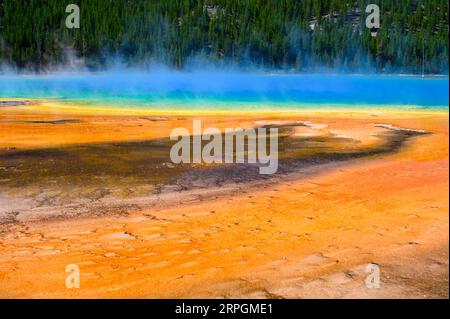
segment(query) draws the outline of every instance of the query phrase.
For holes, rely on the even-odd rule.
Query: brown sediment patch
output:
[[[10,101],[0,100],[0,108],[2,107],[6,107],[23,106],[30,105],[30,102],[26,101]]]
[[[163,121],[167,121],[168,119],[167,117],[153,116],[151,117],[140,117],[140,119],[141,119],[153,122]]]
[[[170,149],[174,142],[166,138],[136,142],[123,142],[90,144],[48,149],[26,150],[11,150],[0,155],[0,190],[3,196],[0,200],[0,214],[15,210],[21,211],[21,217],[27,216],[51,218],[51,212],[58,211],[54,217],[70,217],[97,214],[100,207],[103,214],[123,211],[114,207],[126,207],[136,201],[148,205],[167,205],[184,201],[199,200],[240,191],[244,188],[266,185],[288,178],[300,178],[348,161],[397,152],[411,138],[425,133],[411,130],[391,130],[373,131],[378,143],[367,146],[354,139],[330,136],[298,136],[294,134],[298,125],[305,126],[304,122],[276,123],[279,130],[279,164],[277,173],[273,175],[260,175],[259,164],[192,164],[173,165],[169,157]],[[314,124],[315,129],[320,130],[326,127]],[[25,213],[31,209],[33,213]],[[45,210],[45,216],[40,215]]]
[[[19,121],[0,121],[0,123],[4,123],[21,124],[50,124],[54,125],[69,124],[80,123],[81,121],[77,119],[63,119],[59,120],[46,120],[48,121],[43,120],[39,120]]]

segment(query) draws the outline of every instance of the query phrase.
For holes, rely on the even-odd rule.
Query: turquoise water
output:
[[[118,71],[93,74],[65,74],[33,76],[6,75],[0,76],[0,98],[20,98],[55,99],[63,103],[90,106],[103,106],[123,108],[170,109],[257,109],[321,107],[353,107],[358,108],[382,107],[410,109],[449,109],[449,77],[425,78],[406,76],[370,76],[348,75],[287,75],[277,74],[218,72],[196,72],[190,73],[170,72],[143,73]]]

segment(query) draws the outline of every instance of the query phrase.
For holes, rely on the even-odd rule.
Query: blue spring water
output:
[[[333,106],[333,108],[346,107],[362,108],[379,107],[413,109],[449,109],[449,77],[424,78],[409,76],[332,75],[328,74],[302,75],[221,72],[164,72],[144,73],[125,71],[92,74],[16,75],[0,75],[0,98],[56,99],[63,103],[90,106],[103,106],[123,108],[170,109],[263,109],[319,107]]]

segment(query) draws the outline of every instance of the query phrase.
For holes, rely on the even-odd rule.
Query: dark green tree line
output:
[[[84,60],[88,67],[94,69],[105,67],[112,58],[131,66],[154,62],[181,69],[196,60],[219,65],[235,65],[241,67],[256,67],[297,71],[312,71],[322,68],[338,68],[351,73],[370,69],[380,72],[407,72],[420,73],[425,59],[425,73],[448,73],[448,0],[380,0],[376,1],[320,0],[72,0],[0,0],[0,62],[20,69],[45,70],[53,66],[67,63],[68,51]],[[369,30],[365,27],[366,4],[376,2],[381,7],[381,28],[376,37],[372,37]],[[81,29],[67,29],[65,25],[65,7],[70,3],[78,4],[81,9]]]

